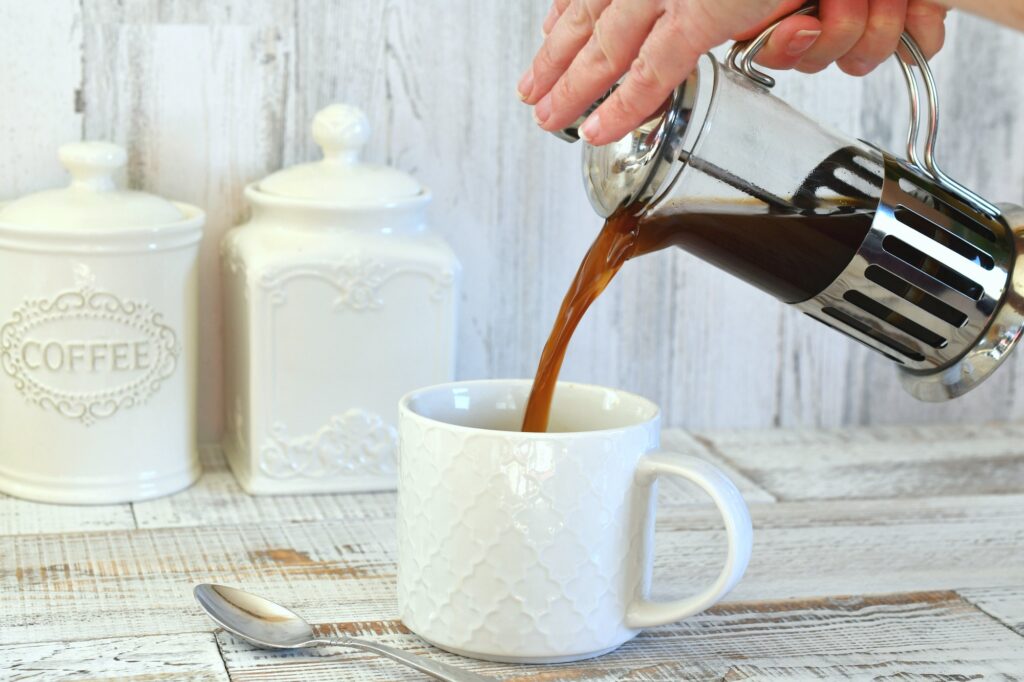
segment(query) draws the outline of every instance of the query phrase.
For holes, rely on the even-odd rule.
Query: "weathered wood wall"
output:
[[[369,155],[414,173],[435,191],[434,224],[453,244],[465,263],[466,281],[460,329],[459,375],[464,378],[529,375],[572,270],[598,226],[580,189],[577,150],[540,133],[514,94],[514,84],[540,39],[539,27],[548,0],[420,2],[409,0],[0,0],[0,200],[64,182],[54,156],[57,144],[82,138],[108,138],[130,147],[129,181],[137,186],[206,207],[210,217],[202,253],[202,342],[200,406],[204,439],[215,439],[221,428],[221,334],[217,242],[225,230],[245,217],[242,186],[285,164],[315,157],[307,126],[318,107],[336,100],[363,105],[376,126]],[[565,377],[626,387],[659,400],[674,425],[704,428],[788,425],[808,426],[1010,418],[1024,414],[1024,392],[1016,389],[1024,358],[1019,356],[982,390],[944,407],[918,404],[903,395],[886,363],[753,289],[682,253],[664,253],[630,265],[584,323],[566,362]],[[945,100],[942,157],[952,174],[996,200],[1024,202],[1024,48],[1024,36],[959,15],[951,20],[949,47],[935,62]],[[861,81],[832,70],[817,77],[785,76],[778,90],[791,101],[840,129],[898,149],[905,122],[904,95],[894,67]]]

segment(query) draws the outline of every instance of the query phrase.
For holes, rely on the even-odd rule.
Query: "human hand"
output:
[[[543,27],[546,40],[518,84],[519,96],[534,108],[534,117],[543,129],[552,131],[567,127],[624,75],[621,85],[584,123],[579,132],[591,144],[602,145],[619,139],[657,110],[676,87],[688,77],[703,53],[732,39],[752,38],[773,22],[803,6],[802,0],[555,0]],[[943,46],[946,8],[930,0],[820,0],[817,16],[790,16],[780,24],[756,60],[769,68],[819,72],[835,61],[845,73],[865,76],[896,51],[902,31],[909,30],[929,58]]]

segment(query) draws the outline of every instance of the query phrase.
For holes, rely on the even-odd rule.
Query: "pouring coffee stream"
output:
[[[821,216],[779,211],[751,201],[724,205],[690,205],[674,214],[649,218],[635,212],[632,206],[624,207],[609,217],[584,258],[565,297],[540,361],[523,425],[523,431],[539,432],[547,430],[547,420],[558,374],[573,332],[588,308],[604,290],[627,260],[673,246],[683,248],[737,274],[785,301],[802,301],[831,282],[835,271],[846,265],[848,251],[855,248],[870,226],[871,214],[863,211],[853,211]],[[764,251],[764,241],[799,244],[801,252],[815,255],[807,263],[793,258],[791,250]]]
[[[1024,327],[1024,267],[1015,267],[1024,256],[1024,208],[1011,205],[996,206],[951,179],[938,167],[934,153],[939,120],[938,96],[929,65],[909,34],[901,40],[912,66],[897,58],[909,88],[911,117],[906,159],[834,132],[789,107],[770,92],[775,82],[752,65],[775,26],[753,40],[735,45],[724,65],[708,54],[657,115],[618,142],[604,147],[584,146],[583,176],[589,199],[606,223],[584,260],[568,292],[541,359],[523,430],[545,430],[555,383],[571,335],[583,314],[627,259],[676,245],[739,277],[896,362],[903,387],[918,399],[938,402],[963,395],[991,375],[1016,344]],[[569,142],[577,139],[575,124],[558,135]],[[926,130],[923,155],[919,150],[922,129]]]

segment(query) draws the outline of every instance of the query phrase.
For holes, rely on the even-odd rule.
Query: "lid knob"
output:
[[[71,186],[90,189],[94,191],[110,191],[117,188],[113,175],[126,165],[127,154],[124,148],[115,144],[103,142],[80,142],[63,145],[59,149],[58,156],[60,161],[72,176]]]
[[[357,163],[360,159],[361,151],[369,139],[371,130],[366,114],[358,107],[342,104],[333,104],[319,111],[313,120],[312,133],[315,141],[322,149],[325,161],[349,164]]]

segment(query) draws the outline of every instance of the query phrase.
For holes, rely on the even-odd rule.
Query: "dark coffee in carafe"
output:
[[[643,207],[627,206],[611,216],[588,251],[568,291],[542,354],[523,424],[523,431],[546,432],[555,385],[572,335],[582,317],[627,260],[673,246],[680,247],[758,287],[785,302],[797,302],[811,298],[831,284],[852,259],[871,226],[874,212],[844,207],[829,213],[784,212],[753,202],[709,202],[699,205],[660,208],[656,216],[636,217]]]

